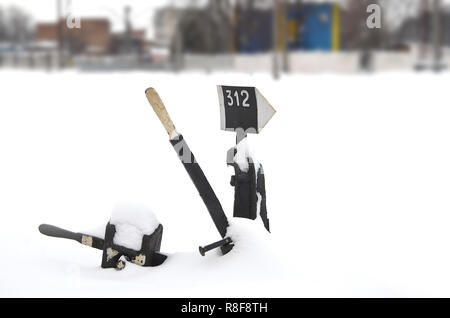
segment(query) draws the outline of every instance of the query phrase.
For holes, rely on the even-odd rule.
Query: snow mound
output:
[[[253,220],[242,218],[233,218],[229,220],[229,226],[226,233],[233,241],[235,246],[232,251],[240,252],[245,250],[247,254],[250,248],[254,254],[261,254],[261,252],[257,252],[264,250],[263,255],[265,255],[268,249],[272,249],[271,234],[265,229],[261,220]]]
[[[143,235],[151,235],[160,224],[151,210],[145,206],[141,205],[126,203],[123,203],[116,205],[112,212],[110,223],[115,225],[116,229],[116,233],[114,237],[114,244],[137,250],[141,249]]]

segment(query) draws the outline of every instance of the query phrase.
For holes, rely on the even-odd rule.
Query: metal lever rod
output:
[[[233,242],[232,241],[230,237],[227,237],[222,240],[216,242],[202,247],[202,246],[199,247],[199,251],[202,256],[205,256],[205,253],[213,249],[220,247],[224,247],[227,245],[228,245]]]

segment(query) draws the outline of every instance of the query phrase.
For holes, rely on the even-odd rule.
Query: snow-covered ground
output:
[[[121,73],[81,74],[73,72],[51,73],[2,70],[0,74],[0,238],[4,255],[0,275],[0,296],[175,296],[179,297],[214,296],[232,297],[315,296],[450,296],[450,95],[448,89],[450,74],[391,73],[372,75],[291,75],[274,82],[269,75],[184,73],[180,75],[157,73]],[[278,111],[260,135],[249,136],[249,143],[265,171],[268,209],[272,233],[266,236],[261,221],[232,220],[241,236],[234,251],[223,257],[213,252],[202,258],[197,247],[220,239],[198,194],[168,141],[168,137],[145,97],[144,89],[155,86],[164,101],[178,130],[183,134],[217,193],[228,215],[232,214],[233,188],[228,184],[232,169],[226,167],[226,152],[235,142],[235,135],[220,130],[216,84],[256,86]],[[78,232],[106,224],[115,203],[126,200],[150,207],[164,227],[162,250],[170,256],[161,267],[142,268],[130,263],[122,272],[100,269],[101,252],[70,241],[43,236],[38,231],[39,223],[49,223]]]

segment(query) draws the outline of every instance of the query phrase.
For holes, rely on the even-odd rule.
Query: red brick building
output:
[[[84,19],[81,19],[81,28],[68,28],[65,20],[60,20],[59,25],[52,23],[41,23],[37,25],[35,38],[37,42],[53,42],[58,43],[61,41],[63,47],[69,49],[72,53],[77,54],[84,53],[98,55],[106,54],[110,51],[111,43],[111,33],[110,22],[106,19],[101,19],[88,18]]]

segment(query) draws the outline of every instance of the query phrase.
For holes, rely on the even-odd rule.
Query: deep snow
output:
[[[2,87],[0,101],[0,230],[4,259],[0,277],[0,296],[220,296],[229,297],[288,296],[450,296],[450,232],[450,142],[449,74],[410,73],[344,76],[332,75],[292,75],[275,82],[267,75],[185,73],[178,75],[159,73],[124,73],[80,74],[70,71],[59,73],[4,71],[0,72]],[[215,251],[202,258],[196,248],[220,239],[201,200],[168,141],[167,135],[145,98],[144,89],[155,86],[166,105],[179,132],[183,134],[230,216],[233,204],[233,188],[228,184],[232,170],[226,167],[226,151],[235,144],[235,135],[221,131],[216,88],[218,84],[256,86],[278,111],[260,135],[250,135],[247,140],[265,169],[268,209],[272,233],[267,235],[260,221],[232,220],[242,237],[231,253],[221,258]],[[38,224],[47,223],[78,231],[107,223],[114,204],[124,200],[149,206],[164,227],[162,250],[170,256],[161,267],[143,268],[130,264],[121,272],[100,269],[101,253],[73,242],[43,236],[37,231]]]

